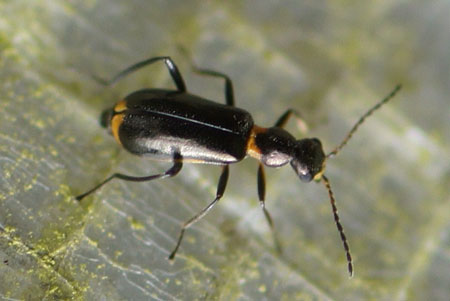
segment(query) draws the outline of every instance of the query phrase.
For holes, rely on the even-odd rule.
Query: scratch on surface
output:
[[[167,293],[159,288],[155,283],[157,283],[161,286],[166,287],[166,285],[162,282],[153,274],[143,269],[138,267],[135,264],[130,266],[136,268],[130,268],[120,264],[112,259],[98,247],[95,247],[96,253],[97,251],[99,256],[107,263],[121,272],[128,282],[135,287],[139,288],[139,290],[143,291],[146,295],[151,296],[154,298],[155,296],[146,290],[141,286],[134,282],[128,278],[128,274],[144,275],[153,280],[152,281],[146,280],[146,282],[162,295],[172,298],[173,300],[177,300],[175,297]],[[88,240],[91,245],[96,246],[96,242],[91,240],[88,236],[84,235],[85,239]]]
[[[14,236],[14,230],[6,228],[0,232],[0,237],[2,236],[10,242],[10,246],[16,250],[21,254],[30,256],[36,261],[39,268],[43,268],[44,270],[52,275],[56,275],[58,279],[62,280],[73,292],[78,291],[64,276],[54,269],[54,267],[44,258],[51,258],[51,256],[43,256],[39,254],[39,250],[37,250],[29,246],[22,242],[20,238]]]
[[[283,265],[286,269],[290,271],[298,277],[305,286],[306,287],[312,292],[318,296],[320,300],[334,300],[328,295],[327,295],[325,291],[307,279],[304,274],[302,274],[296,269],[291,268],[291,265],[286,262],[283,258],[284,257],[280,258],[274,257],[275,261],[278,262]]]
[[[125,218],[128,216],[127,213],[126,213],[118,208],[111,205],[111,203],[107,201],[102,201],[103,204],[107,207],[111,209],[112,211]]]
[[[16,301],[20,301],[23,299],[16,299],[7,297],[4,295],[0,294],[0,298],[1,300]]]
[[[166,299],[162,299],[158,298],[153,294],[141,286],[129,279],[127,273],[123,272],[122,273],[122,274],[128,283],[129,283],[134,287],[135,287],[141,291],[147,296],[151,296],[157,300],[168,300]],[[159,293],[164,296],[172,299],[173,300],[177,300],[176,298],[162,290],[158,287],[151,281],[146,280],[145,282],[153,288]],[[153,275],[153,279],[154,279],[158,282],[164,286],[166,286],[164,284],[155,277]],[[139,273],[137,274],[141,274],[143,273]]]
[[[441,206],[437,206],[429,224],[425,227],[424,236],[424,240],[420,247],[412,258],[411,263],[407,271],[404,272],[405,278],[399,286],[399,289],[394,299],[400,301],[409,299],[408,296],[408,292],[416,279],[428,265],[430,258],[439,245],[439,235],[434,235],[448,223],[448,212],[450,212],[450,200],[448,200]]]

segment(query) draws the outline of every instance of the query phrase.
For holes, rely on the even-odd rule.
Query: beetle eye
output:
[[[297,173],[299,177],[302,182],[310,182],[312,179],[312,175],[308,168],[304,167],[302,167],[297,169]]]
[[[311,181],[313,177],[311,172],[309,168],[295,160],[293,160],[292,162],[291,160],[291,165],[296,173],[299,177],[302,182],[309,182]]]
[[[312,176],[310,172],[307,172],[303,174],[301,173],[298,174],[299,177],[302,182],[310,182],[312,180]]]

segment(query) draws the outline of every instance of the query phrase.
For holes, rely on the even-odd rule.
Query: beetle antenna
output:
[[[360,126],[365,120],[365,119],[371,115],[383,105],[393,98],[396,94],[401,88],[401,85],[399,84],[383,99],[366,112],[356,123],[353,127],[349,132],[346,137],[341,143],[341,144],[328,154],[327,153],[327,158],[328,158],[337,154],[347,143]]]
[[[328,179],[325,175],[322,175],[321,179],[322,179],[325,186],[327,188],[334,217],[335,222],[340,235],[341,240],[343,244],[346,254],[348,265],[348,270],[350,278],[353,277],[353,273],[354,271],[353,267],[352,258],[350,251],[349,245],[342,226],[340,222],[340,218],[339,217],[333,192],[332,192],[329,180]]]

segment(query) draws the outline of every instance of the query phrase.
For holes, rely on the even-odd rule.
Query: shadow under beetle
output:
[[[348,243],[338,216],[335,199],[328,178],[324,175],[325,165],[328,158],[337,154],[345,145],[365,119],[393,97],[400,88],[400,84],[387,96],[363,115],[352,128],[341,144],[328,154],[324,153],[321,142],[316,138],[308,138],[297,140],[283,128],[288,120],[293,114],[299,117],[295,110],[289,109],[277,120],[273,127],[263,128],[254,124],[252,117],[247,111],[235,107],[232,81],[228,76],[219,72],[194,67],[194,71],[201,74],[225,79],[225,94],[226,104],[220,104],[188,93],[182,76],[174,62],[167,56],[149,58],[127,68],[108,81],[101,81],[107,86],[137,70],[158,61],[164,61],[177,89],[144,89],[132,93],[116,104],[113,108],[105,110],[101,116],[101,124],[111,131],[116,141],[131,153],[173,162],[173,166],[161,174],[139,177],[116,173],[88,191],[75,198],[80,201],[114,178],[130,181],[141,182],[176,176],[181,169],[184,162],[190,163],[213,164],[223,166],[214,200],[182,226],[177,243],[168,259],[174,259],[182,240],[185,230],[205,216],[221,198],[225,190],[229,174],[229,164],[241,161],[248,155],[260,161],[257,176],[259,202],[273,234],[273,224],[271,216],[265,207],[265,184],[264,165],[270,167],[280,167],[289,163],[302,182],[322,181],[328,191],[335,222],[346,253],[350,278],[353,274],[353,265]],[[280,246],[274,234],[276,246]]]

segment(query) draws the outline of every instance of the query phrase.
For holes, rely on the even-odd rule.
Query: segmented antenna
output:
[[[324,184],[328,191],[329,195],[335,222],[342,242],[345,250],[348,264],[348,270],[350,278],[352,278],[354,270],[353,267],[352,259],[349,246],[342,226],[340,222],[340,218],[339,217],[333,192],[332,192],[329,180],[328,179],[325,175],[322,175],[322,179]]]
[[[347,143],[359,127],[365,120],[368,117],[375,111],[377,110],[383,105],[393,98],[396,94],[401,88],[401,85],[397,85],[386,97],[366,112],[357,122],[349,132],[346,137],[341,143],[341,144],[328,154],[327,153],[327,158],[328,158],[337,154]]]

